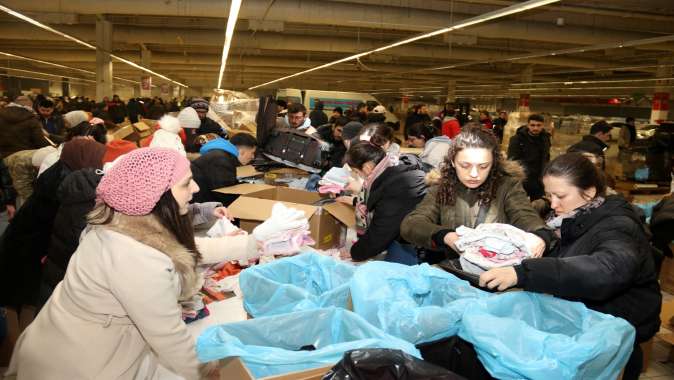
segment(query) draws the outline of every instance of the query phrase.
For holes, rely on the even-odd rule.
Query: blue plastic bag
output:
[[[300,255],[282,259],[266,264],[252,267],[242,271],[239,279],[244,301],[244,309],[255,318],[262,316],[275,315],[297,311],[310,310],[332,306],[346,308],[349,302],[349,290],[348,283],[355,270],[354,266],[341,263],[329,257],[311,253],[305,253]]]
[[[351,281],[351,294],[354,312],[362,316],[368,321],[388,333],[415,344],[429,342],[456,335],[465,307],[477,299],[490,296],[490,294],[473,287],[468,283],[444,271],[425,264],[413,266],[378,261],[368,263],[359,267]]]
[[[420,359],[420,353],[412,344],[391,336],[376,328],[359,316],[347,310],[339,308],[326,308],[267,317],[210,327],[201,334],[197,340],[197,354],[200,361],[205,362],[230,357],[239,357],[256,378],[321,367],[339,362],[346,351],[364,348],[382,348],[399,349]],[[300,350],[308,346],[313,346],[314,350]]]
[[[627,321],[588,309],[581,303],[567,301],[547,295],[524,292],[509,292],[480,300],[468,306],[463,317],[459,336],[474,345],[480,359],[492,376],[499,379],[616,379],[629,358],[634,344],[635,330]]]

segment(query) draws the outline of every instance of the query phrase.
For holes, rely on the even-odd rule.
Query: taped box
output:
[[[254,380],[256,379],[243,362],[238,358],[234,357],[221,360],[220,363],[219,380],[226,380],[235,379],[242,380]],[[284,374],[262,378],[258,378],[258,380],[318,380],[322,379],[324,375],[330,371],[333,365],[301,371],[291,372]]]
[[[270,217],[273,205],[277,202],[281,202],[287,206],[303,211],[309,221],[311,236],[316,243],[314,247],[318,249],[328,249],[343,246],[346,239],[346,229],[355,227],[355,213],[353,207],[340,203],[335,202],[319,206],[315,204],[325,200],[318,193],[284,187],[261,184],[249,184],[245,183],[214,190],[221,193],[240,196],[228,208],[233,217],[240,219],[240,227],[250,233],[258,225]]]

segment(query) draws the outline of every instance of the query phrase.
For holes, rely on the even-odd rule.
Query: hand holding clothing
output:
[[[218,219],[225,218],[231,221],[234,219],[229,211],[226,207],[217,207],[213,209],[213,216]]]
[[[445,235],[444,239],[445,244],[451,248],[456,251],[458,251],[457,247],[455,246],[455,242],[459,239],[459,235],[455,232],[450,232]]]
[[[499,291],[503,291],[517,285],[518,279],[515,269],[512,267],[501,267],[489,270],[481,274],[479,280],[479,285],[482,287],[486,287],[490,289],[496,289]]]
[[[532,258],[537,258],[542,257],[546,247],[545,241],[536,235],[531,233],[526,233],[525,244]]]

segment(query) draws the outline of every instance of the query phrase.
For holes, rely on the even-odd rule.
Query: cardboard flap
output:
[[[237,167],[237,177],[240,178],[252,177],[264,174],[264,173],[258,171],[251,165],[245,165],[247,166],[243,166]]]
[[[410,154],[419,155],[424,152],[422,148],[406,147],[401,147],[400,149],[400,153],[403,154]]]
[[[310,192],[303,190],[284,187],[278,187],[276,193],[275,199],[280,201],[303,204],[307,204],[311,205],[320,200],[321,196],[315,192]]]
[[[226,194],[243,195],[249,194],[265,190],[272,190],[276,188],[273,186],[262,184],[251,184],[245,183],[236,185],[213,190],[214,191]]]
[[[120,140],[125,138],[129,136],[134,133],[134,129],[131,125],[128,125],[118,128],[113,131],[108,133],[110,137],[110,140]]]
[[[228,209],[233,217],[246,220],[264,221],[271,216],[273,205],[280,201],[256,198],[245,196],[241,196],[228,207]],[[307,219],[311,218],[317,210],[317,206],[312,206],[288,202],[282,202],[286,207],[297,209],[303,211]]]
[[[324,211],[325,210],[338,220],[349,228],[353,228],[356,224],[355,217],[355,212],[354,208],[342,203],[336,202],[323,206]]]
[[[137,131],[142,132],[148,131],[150,130],[150,126],[149,126],[145,123],[141,121],[138,122],[133,124],[133,126]]]
[[[220,380],[239,379],[255,379],[251,373],[242,361],[237,357],[231,357],[220,360]]]

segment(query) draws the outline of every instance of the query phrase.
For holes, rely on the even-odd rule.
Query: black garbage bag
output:
[[[322,380],[367,380],[371,379],[386,380],[419,380],[423,379],[434,380],[465,380],[464,378],[444,369],[414,357],[400,350],[388,349],[363,349],[344,352],[343,359],[339,362],[324,376]]]
[[[471,380],[494,380],[479,359],[473,345],[457,336],[452,336],[447,338],[432,342],[417,345],[423,359],[427,362],[438,366]]]

